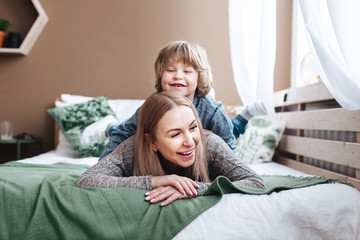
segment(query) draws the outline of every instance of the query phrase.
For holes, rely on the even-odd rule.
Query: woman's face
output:
[[[161,153],[164,158],[176,165],[186,168],[192,165],[195,160],[195,154],[196,148],[201,138],[200,133],[195,116],[191,108],[184,106],[177,106],[169,110],[159,121],[155,133],[156,140],[152,144],[152,149]]]

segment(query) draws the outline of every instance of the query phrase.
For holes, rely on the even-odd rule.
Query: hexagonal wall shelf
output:
[[[38,0],[31,0],[31,1],[39,15],[38,16],[28,32],[19,48],[0,48],[0,54],[17,54],[26,55],[28,54],[35,43],[37,39],[46,25],[48,21],[48,17]]]

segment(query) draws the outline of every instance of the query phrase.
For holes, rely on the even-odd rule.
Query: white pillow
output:
[[[129,118],[134,114],[139,107],[143,104],[145,100],[141,99],[110,99],[109,102],[110,107],[115,113],[120,123]],[[94,99],[94,97],[83,96],[79,95],[61,94],[61,101],[55,101],[55,107],[63,107],[68,106],[74,104],[83,103],[88,101]],[[76,157],[78,155],[64,136],[60,130],[58,141],[58,145],[56,149],[57,152],[63,154]]]
[[[249,121],[246,127],[246,130],[244,134],[239,136],[239,138],[235,141],[234,145],[236,146],[236,153],[240,158],[243,161],[248,164],[253,164],[267,162],[271,161],[276,147],[281,139],[283,133],[286,126],[286,122],[284,121],[274,119],[270,119],[265,116],[256,116]]]
[[[93,97],[83,96],[79,95],[61,94],[61,99],[67,107],[67,105],[69,105],[74,104],[88,102],[86,101],[92,100],[95,98]]]
[[[119,121],[119,123],[121,123],[125,120],[131,117],[136,111],[144,102],[146,100],[134,99],[113,99],[115,100],[109,99],[109,104],[112,109],[115,113]]]
[[[120,123],[127,119],[131,117],[139,107],[143,104],[145,100],[143,99],[109,99],[109,104],[112,109],[115,113]],[[79,103],[83,103],[88,101],[94,99],[94,97],[83,96],[79,95],[61,94],[61,98],[63,102],[57,105],[55,102],[56,107],[61,106],[66,106]]]
[[[56,152],[62,155],[64,155],[73,158],[79,158],[79,156],[72,146],[71,145],[67,140],[61,131],[59,130],[58,144],[56,148]]]

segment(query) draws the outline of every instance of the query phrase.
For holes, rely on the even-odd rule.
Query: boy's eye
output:
[[[192,71],[190,70],[186,70],[183,72],[187,73],[191,73]]]
[[[174,72],[174,70],[172,69],[168,69],[165,71],[170,72]]]

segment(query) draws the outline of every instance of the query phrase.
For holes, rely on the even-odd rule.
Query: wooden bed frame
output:
[[[318,83],[298,88],[292,88],[276,92],[274,96],[274,102],[277,119],[286,120],[287,127],[274,155],[274,161],[292,168],[309,174],[323,176],[329,178],[338,178],[343,179],[352,184],[360,191],[360,110],[356,111],[351,111],[341,108],[329,92],[323,83]],[[321,131],[326,131],[333,135],[337,133],[343,133],[354,137],[350,140],[346,140],[322,139],[318,137],[309,137],[308,131],[318,132]],[[307,158],[317,159],[314,161],[322,161],[328,164],[335,164],[346,169],[346,174],[326,169],[320,166],[315,166],[307,161]],[[58,143],[59,127],[55,123],[55,149]]]
[[[306,173],[315,175],[324,176],[328,178],[338,178],[343,179],[352,184],[360,191],[360,111],[351,111],[341,108],[329,92],[323,83],[318,83],[298,88],[292,88],[276,92],[274,98],[277,119],[287,120],[286,129],[275,154],[274,161]],[[335,171],[322,168],[308,163],[307,158],[316,159],[311,162],[323,162],[322,165],[331,165],[346,169],[346,174]],[[351,136],[346,139],[337,140],[335,136]],[[311,133],[317,133],[318,136],[312,137]]]

